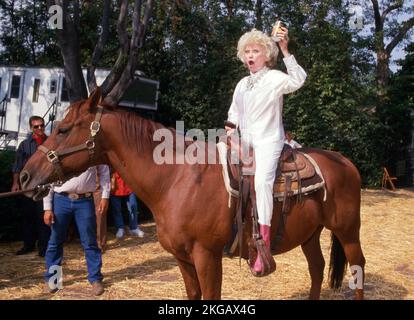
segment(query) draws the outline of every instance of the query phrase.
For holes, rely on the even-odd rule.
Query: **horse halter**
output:
[[[90,127],[90,135],[87,141],[82,144],[59,151],[51,150],[42,145],[38,146],[38,149],[46,155],[48,161],[53,164],[56,171],[60,180],[60,181],[64,182],[66,180],[62,169],[60,160],[67,156],[81,151],[88,150],[89,154],[89,160],[91,160],[94,154],[95,142],[95,138],[97,134],[100,130],[100,123],[104,108],[98,104],[97,111],[94,121],[91,122]]]

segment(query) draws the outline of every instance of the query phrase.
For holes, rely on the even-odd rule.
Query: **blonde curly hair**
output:
[[[257,44],[263,46],[265,49],[265,55],[270,60],[266,62],[267,67],[272,67],[276,62],[277,57],[279,52],[278,48],[274,41],[267,35],[261,31],[254,28],[251,31],[247,32],[241,36],[238,42],[237,49],[237,57],[245,64],[244,56],[244,52],[247,45]]]

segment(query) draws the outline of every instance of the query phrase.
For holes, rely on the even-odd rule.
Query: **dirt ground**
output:
[[[123,299],[187,299],[181,275],[173,257],[160,246],[157,240],[154,223],[146,223],[141,226],[146,235],[143,239],[127,237],[120,241],[115,239],[112,228],[108,233],[108,249],[103,256],[103,268],[105,293],[97,298],[91,296],[90,286],[86,279],[86,266],[84,256],[78,240],[65,245],[64,262],[63,266],[64,288],[56,294],[48,295],[42,293],[44,266],[44,259],[39,257],[34,253],[22,256],[14,255],[22,243],[0,243],[0,299],[5,300],[28,299],[55,299],[60,300],[83,299],[102,299],[106,300]],[[366,261],[366,274],[365,299],[393,299],[414,300],[414,190],[403,189],[396,192],[376,190],[362,190],[362,214],[361,239]],[[238,258],[223,258],[223,276],[222,295],[223,299],[241,300],[254,299],[274,300],[283,299],[307,299],[310,283],[306,260],[299,247],[287,253],[276,257],[278,271],[264,278],[256,278],[251,275],[244,259],[240,267]],[[326,267],[321,299],[351,299],[352,295],[348,285],[350,274],[349,270],[345,277],[342,288],[336,292],[329,289],[327,278],[328,267]],[[322,247],[327,266],[329,262],[330,233],[325,229],[322,234]]]

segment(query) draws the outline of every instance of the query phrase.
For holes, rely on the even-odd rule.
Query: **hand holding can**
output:
[[[276,42],[278,42],[282,39],[277,36],[278,31],[279,33],[280,31],[282,26],[282,22],[279,20],[277,20],[274,25],[272,29],[271,35],[272,39]]]

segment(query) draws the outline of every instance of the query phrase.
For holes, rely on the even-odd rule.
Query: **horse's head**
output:
[[[20,180],[22,189],[32,189],[39,185],[59,181],[65,181],[72,177],[81,173],[89,167],[96,164],[101,163],[102,153],[98,140],[102,107],[98,106],[101,96],[101,92],[99,88],[92,93],[88,99],[71,104],[65,117],[57,126],[45,142],[38,149],[28,161],[20,174]],[[31,197],[36,201],[47,194],[46,190],[35,192],[29,192],[25,195]]]

